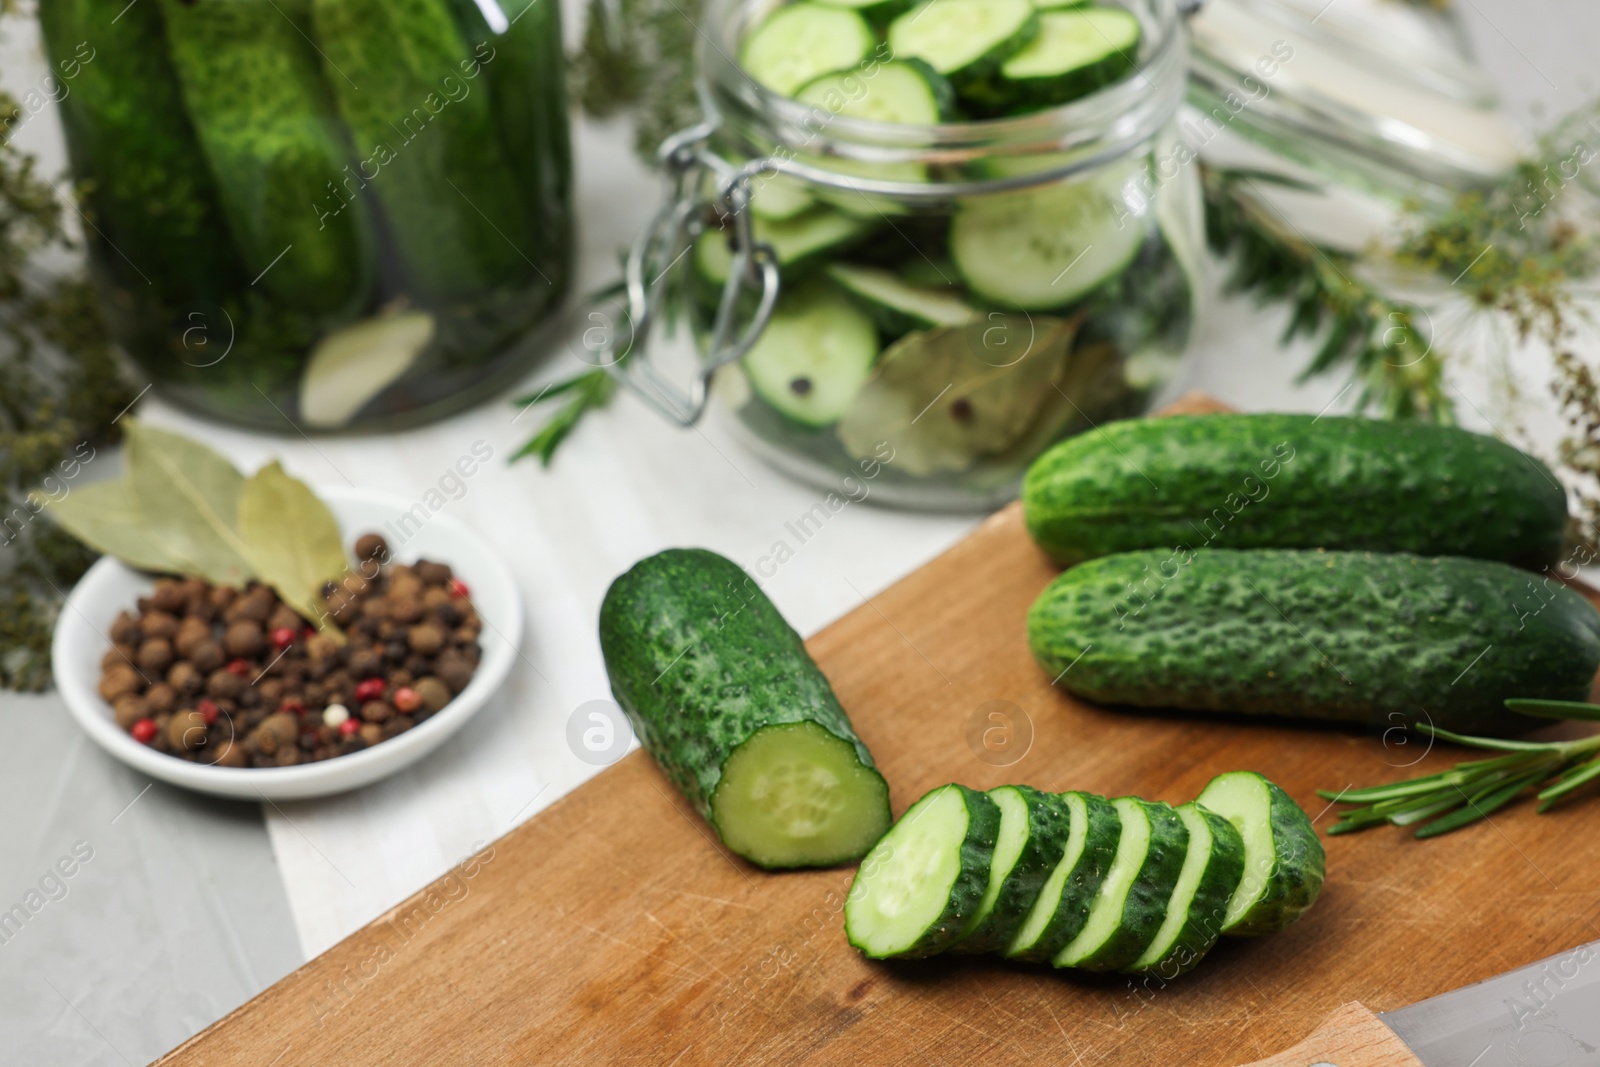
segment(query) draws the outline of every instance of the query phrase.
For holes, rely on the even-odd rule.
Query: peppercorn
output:
[[[183,609],[186,599],[183,588],[179,582],[171,579],[160,579],[156,583],[149,600],[157,610],[168,613],[177,613]]]
[[[139,648],[137,659],[138,666],[142,671],[152,675],[157,675],[164,671],[173,663],[175,655],[171,642],[164,638],[149,638]]]
[[[196,703],[195,710],[199,713],[203,721],[208,727],[217,721],[221,710],[216,702],[208,698],[203,698]]]
[[[387,543],[382,536],[374,532],[370,532],[360,536],[356,541],[354,547],[356,558],[361,561],[386,559],[390,552]]]
[[[420,600],[412,596],[394,596],[388,602],[388,617],[396,623],[407,625],[418,622],[422,617],[424,609]]]
[[[382,740],[382,729],[378,724],[368,722],[361,725],[358,731],[358,736],[368,745],[373,745]]]
[[[112,667],[103,673],[98,686],[100,694],[108,703],[113,703],[121,696],[141,693],[144,687],[144,681],[137,670],[129,664],[120,664]]]
[[[238,699],[246,688],[245,680],[225,667],[211,672],[205,679],[205,694],[213,699]],[[181,692],[191,691],[181,686],[175,686]]]
[[[131,693],[118,697],[113,703],[114,719],[120,727],[127,729],[141,719],[148,717],[149,711],[147,701],[140,696]]]
[[[386,662],[393,664],[401,663],[406,659],[408,652],[408,647],[405,642],[397,640],[388,643],[384,646],[383,657]]]
[[[269,675],[258,681],[255,686],[261,695],[262,701],[269,706],[277,706],[281,701],[284,695],[285,682],[281,677]]]
[[[444,681],[436,677],[430,676],[419,679],[413,687],[421,700],[422,706],[430,712],[437,712],[447,705],[452,697],[451,691]]]
[[[152,719],[146,718],[134,723],[130,729],[130,733],[137,742],[147,745],[157,735],[159,728]]]
[[[145,703],[152,713],[169,713],[175,708],[177,695],[175,689],[169,684],[165,682],[157,682],[146,690],[144,697]]]
[[[451,597],[460,600],[466,600],[470,599],[470,589],[466,583],[456,578],[451,578],[447,584]]]
[[[214,754],[213,765],[234,768],[242,768],[246,766],[247,756],[244,745],[232,740],[225,740],[219,743]]]
[[[100,664],[102,672],[116,665],[133,665],[137,653],[137,647],[133,645],[123,645],[113,644],[103,656]]]
[[[228,654],[237,657],[252,657],[260,653],[264,648],[265,640],[259,623],[246,619],[239,619],[228,626],[224,638],[224,646]]]
[[[425,584],[409,567],[397,567],[391,569],[388,580],[387,593],[391,598],[406,599],[420,599],[426,596]]]
[[[222,645],[216,641],[209,638],[199,643],[187,657],[197,670],[208,674],[222,666],[226,663],[227,657]]]
[[[382,722],[388,720],[394,713],[394,708],[386,702],[379,700],[374,700],[362,704],[360,712],[362,719],[368,722]]]
[[[474,672],[474,668],[458,650],[451,649],[437,660],[435,669],[438,677],[455,693],[461,692],[469,683]]]
[[[411,627],[408,633],[408,644],[413,651],[423,655],[434,655],[445,645],[446,638],[444,629],[432,624],[423,624]]]
[[[230,586],[216,586],[211,588],[207,598],[212,608],[219,612],[224,613],[238,597],[238,591]]]
[[[281,629],[287,629],[297,635],[304,622],[299,615],[291,608],[286,605],[280,604],[274,609],[266,623],[266,630],[269,632]]]
[[[110,636],[113,642],[122,645],[130,645],[135,644],[144,636],[138,619],[128,611],[123,611],[116,617],[110,628]]]
[[[278,749],[273,758],[274,764],[278,766],[294,766],[302,761],[298,749],[291,743],[283,746]]]
[[[171,641],[178,654],[186,658],[192,655],[194,649],[201,643],[212,639],[212,627],[206,620],[192,616],[187,616],[181,620],[178,631]]]
[[[255,751],[270,755],[282,746],[292,744],[299,732],[299,725],[294,716],[283,712],[278,712],[268,716],[250,733],[247,742]]]
[[[160,610],[155,610],[147,613],[139,620],[139,632],[146,638],[156,637],[169,638],[176,634],[178,627],[178,620],[174,615]]]
[[[394,691],[393,699],[394,708],[403,713],[412,713],[422,706],[422,700],[417,691],[409,686],[401,686]]]
[[[169,744],[175,749],[193,751],[203,746],[206,742],[206,724],[200,712],[191,709],[177,712],[169,720],[165,729],[165,734]]]
[[[357,701],[364,702],[381,699],[387,690],[386,682],[379,678],[370,678],[364,680],[355,687],[354,694]]]
[[[463,618],[463,614],[456,602],[448,601],[431,609],[429,613],[436,622],[447,628],[453,627],[459,624]]]

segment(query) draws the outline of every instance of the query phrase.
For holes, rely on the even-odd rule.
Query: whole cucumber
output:
[[[356,142],[362,179],[381,205],[414,287],[426,301],[447,302],[534,277],[536,248],[531,243],[529,205],[533,193],[522,190],[496,127],[487,80],[477,75],[494,51],[470,47],[446,0],[311,0],[315,39],[331,65],[349,76],[330,80],[340,111]]]
[[[615,698],[628,715],[643,746],[732,851],[766,868],[826,866],[860,858],[891,825],[887,786],[820,669],[771,601],[734,562],[702,549],[671,549],[641,561],[613,582],[600,610],[600,642]]]
[[[333,317],[354,314],[364,302],[373,278],[372,233],[365,203],[330,199],[349,160],[323,80],[320,61],[305,35],[305,0],[271,3],[260,0],[161,0],[171,55],[210,170],[218,183],[229,226],[255,285],[295,310]]]
[[[79,178],[84,179],[83,206],[91,225],[85,228],[89,242],[104,247],[95,264],[123,289],[138,294],[137,307],[123,309],[116,301],[109,308],[125,338],[124,312],[142,320],[161,310],[181,320],[181,313],[219,301],[247,279],[228,239],[217,194],[206,168],[196,165],[201,149],[183,105],[177,77],[168,58],[160,10],[153,3],[128,7],[125,0],[44,0],[39,6],[40,27],[59,75],[61,117],[68,151]]]
[[[1554,581],[1500,563],[1462,558],[1352,552],[1211,549],[1198,552],[1164,549],[1117,554],[1083,563],[1059,575],[1033,604],[1028,617],[1029,644],[1040,666],[1072,693],[1100,703],[1267,715],[1394,726],[1420,721],[1464,733],[1505,735],[1533,728],[1539,721],[1508,712],[1502,703],[1513,696],[1585,701],[1600,663],[1600,616],[1582,597]]]
[[[1274,414],[1221,414],[1143,419],[1112,423],[1062,442],[1036,460],[1024,480],[1023,501],[1028,530],[1045,551],[1065,565],[1112,553],[1147,548],[1327,548],[1467,556],[1537,567],[1557,559],[1567,524],[1566,494],[1551,472],[1536,459],[1498,440],[1452,427],[1340,417]]]

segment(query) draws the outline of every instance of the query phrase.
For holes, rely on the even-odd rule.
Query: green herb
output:
[[[276,460],[260,468],[242,487],[237,500],[237,527],[258,577],[276,590],[283,601],[306,619],[314,621],[320,630],[337,635],[338,631],[322,606],[320,594],[323,584],[342,575],[348,567],[337,522],[325,504],[305,484],[287,474]]]
[[[76,480],[101,449],[119,438],[118,416],[135,398],[112,348],[92,288],[80,272],[55,273],[39,265],[72,247],[64,225],[65,204],[49,182],[37,174],[35,160],[12,145],[8,135],[24,114],[15,99],[0,92],[0,688],[41,689],[50,684],[49,645],[62,597],[94,560],[94,553],[47,521],[38,520],[38,488],[49,499],[82,491]]]
[[[515,402],[519,407],[525,408],[559,398],[566,398],[556,415],[511,457],[512,461],[531,455],[537,455],[545,468],[549,466],[556,450],[575,428],[587,412],[605,408],[616,391],[616,380],[604,369],[595,369],[546,387],[537,393],[518,398]]]
[[[652,162],[657,148],[667,136],[700,120],[701,111],[695,89],[696,57],[702,34],[696,28],[702,21],[703,0],[590,0],[582,46],[574,61],[575,96],[588,113],[603,118],[624,109],[634,109],[636,152],[647,162]]]
[[[1537,790],[1538,812],[1544,812],[1600,778],[1600,735],[1570,741],[1526,742],[1462,735],[1424,724],[1423,729],[1436,738],[1503,754],[1491,758],[1459,763],[1449,771],[1393,783],[1338,792],[1318,791],[1323,798],[1350,806],[1329,830],[1329,835],[1351,832],[1386,823],[1402,827],[1422,824],[1415,834],[1419,838],[1434,837],[1476,822],[1532,790]],[[1512,699],[1505,702],[1508,709],[1523,714],[1561,720],[1600,720],[1600,705],[1564,701]]]
[[[1261,182],[1301,187],[1271,173],[1202,166],[1208,238],[1213,251],[1232,262],[1227,284],[1230,291],[1252,293],[1261,303],[1282,301],[1291,305],[1291,318],[1279,342],[1285,344],[1299,336],[1323,338],[1300,380],[1347,368],[1361,387],[1354,407],[1388,417],[1453,422],[1452,404],[1442,389],[1443,357],[1416,326],[1416,306],[1387,296],[1360,277],[1356,256],[1311,242],[1262,200],[1255,188]]]

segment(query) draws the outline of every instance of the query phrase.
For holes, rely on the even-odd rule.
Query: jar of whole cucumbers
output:
[[[1174,384],[1191,325],[1204,225],[1193,155],[1176,138],[1173,116],[1185,92],[1186,42],[1177,0],[800,0],[788,4],[711,0],[700,58],[706,123],[669,139],[660,156],[674,186],[666,206],[635,247],[628,273],[634,337],[654,318],[687,318],[699,339],[698,375],[685,391],[637,345],[617,365],[622,379],[671,418],[690,423],[709,405],[727,412],[742,439],[777,467],[821,486],[870,470],[875,498],[918,508],[986,507],[1013,497],[1029,461],[1059,438],[1150,409]]]
[[[567,287],[571,255],[570,167],[559,19],[555,0],[143,0],[40,0],[40,18],[51,59],[77,67],[61,106],[69,154],[80,189],[92,266],[114,334],[162,392],[199,412],[278,432],[352,430],[414,423],[456,410],[505,385],[526,369]]]

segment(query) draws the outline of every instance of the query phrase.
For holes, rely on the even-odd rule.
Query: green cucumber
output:
[[[1230,903],[1239,887],[1245,866],[1245,845],[1239,830],[1225,818],[1193,802],[1175,808],[1189,832],[1188,849],[1161,928],[1143,953],[1128,969],[1167,980],[1191,970],[1219,939],[1227,919]]]
[[[1116,857],[1078,935],[1057,953],[1052,962],[1056,966],[1098,971],[1120,970],[1133,964],[1153,941],[1164,923],[1168,902],[1184,865],[1189,833],[1183,821],[1168,804],[1121,796],[1111,801],[1121,818],[1122,831]]]
[[[1099,703],[1292,717],[1395,727],[1421,721],[1462,733],[1502,735],[1530,730],[1541,721],[1507,711],[1503,701],[1513,697],[1584,701],[1600,664],[1600,616],[1580,595],[1550,579],[1536,583],[1529,574],[1504,564],[1467,558],[1345,552],[1179,548],[1122,553],[1081,563],[1057,577],[1032,606],[1028,619],[1029,643],[1040,666],[1072,693]]]
[[[308,39],[304,2],[278,6],[229,0],[160,0],[170,54],[209,169],[216,180],[229,229],[254,285],[297,310],[334,317],[353,314],[365,303],[375,272],[371,218],[360,194],[343,190],[349,157],[322,74],[322,63]]]
[[[1044,12],[1087,7],[1093,0],[1032,0],[1033,6]]]
[[[823,283],[811,283],[780,295],[768,324],[742,361],[754,390],[770,406],[801,425],[819,428],[839,421],[868,378],[880,350],[877,332],[871,319],[836,289]]]
[[[218,194],[207,168],[196,165],[202,149],[183,105],[178,79],[169,59],[160,10],[154,3],[128,7],[125,0],[50,0],[37,6],[40,24],[51,57],[66,70],[77,69],[60,101],[63,133],[77,175],[89,178],[81,195],[93,227],[85,227],[86,240],[102,247],[96,269],[109,272],[121,288],[138,293],[140,309],[165,310],[174,316],[203,302],[217,303],[248,281],[229,241]],[[125,311],[109,301],[106,309],[119,318]]]
[[[1568,519],[1566,496],[1553,474],[1540,461],[1500,441],[1454,427],[1342,417],[1276,414],[1221,414],[1113,422],[1058,444],[1036,460],[1027,473],[1022,494],[1027,527],[1040,547],[1064,564],[1132,549],[1188,546],[1360,549],[1478,557],[1537,567],[1558,559]]]
[[[969,86],[982,84],[999,70],[1002,63],[1029,42],[1038,31],[1039,17],[1029,0],[929,0],[891,22],[887,32],[887,43],[896,59],[919,58],[953,83],[959,93]]]
[[[1011,942],[1030,913],[1051,874],[1058,867],[1069,842],[1073,813],[1063,797],[1020,785],[1007,785],[987,791],[1000,810],[1001,822],[984,896],[952,950],[961,953],[997,952]]]
[[[879,64],[871,74],[852,71],[831,72],[809,82],[795,93],[796,100],[824,109],[828,114],[869,121],[903,125],[935,125],[951,116],[955,108],[954,92],[949,82],[925,62],[913,58]]]
[[[1000,67],[1000,76],[991,86],[993,104],[1008,113],[1059,106],[1093,92],[1124,77],[1135,68],[1141,28],[1135,15],[1121,8],[1083,7],[1072,10],[1042,12],[1039,34]]]
[[[1124,200],[1123,187],[1143,165],[1143,159],[1098,170],[1075,180],[1052,183],[1035,188],[971,198],[959,203],[950,224],[950,251],[959,272],[974,295],[999,306],[1028,310],[1046,310],[1067,306],[1128,267],[1146,240],[1146,229],[1133,218]]]
[[[735,563],[704,549],[671,549],[642,560],[612,583],[600,608],[600,642],[612,690],[646,749],[732,852],[766,868],[831,866],[861,857],[891,824],[887,786],[825,678],[771,601]]]
[[[786,268],[786,274],[802,269],[824,253],[845,247],[859,240],[875,228],[872,222],[821,205],[786,219],[751,218],[755,242],[770,245],[780,267]],[[725,283],[731,271],[733,234],[730,230],[707,230],[697,239],[694,254],[696,268],[703,279],[717,285]]]
[[[1034,962],[1048,962],[1079,934],[1115,860],[1121,835],[1121,818],[1116,807],[1107,799],[1091,794],[1071,792],[1060,794],[1070,816],[1069,838],[1062,856],[1045,881],[1034,904],[1004,952],[1007,957]]]
[[[955,783],[938,787],[916,802],[866,855],[851,884],[844,907],[845,932],[850,943],[869,958],[920,957],[941,952],[960,936],[984,897],[1001,817],[999,807],[986,795]]]
[[[802,1],[779,8],[747,35],[740,49],[740,63],[753,80],[782,96],[792,96],[800,87],[826,73],[845,70],[862,64],[877,44],[873,31],[861,14],[847,7]]]
[[[961,326],[982,317],[982,312],[948,289],[927,288],[909,284],[891,272],[880,268],[835,262],[824,268],[827,276],[856,299],[887,335],[897,336],[916,330],[945,326]]]
[[[367,186],[380,204],[415,290],[430,301],[446,303],[535,277],[530,204],[535,202],[511,166],[487,89],[459,76],[474,62],[495,54],[481,46],[476,56],[443,0],[312,0],[313,28],[318,47],[336,71],[328,80],[363,162]]]
[[[911,0],[814,0],[818,4],[852,10],[864,17],[874,27],[883,27],[904,12],[910,7]]]
[[[753,216],[759,219],[778,221],[791,219],[815,206],[816,200],[798,180],[781,174],[764,174],[752,180],[752,190],[749,208]]]
[[[1236,936],[1261,936],[1277,932],[1294,923],[1317,899],[1325,879],[1325,852],[1308,816],[1279,786],[1254,771],[1237,771],[1220,774],[1207,785],[1195,802],[1230,822],[1242,837],[1243,875],[1226,908],[1221,933]]]

